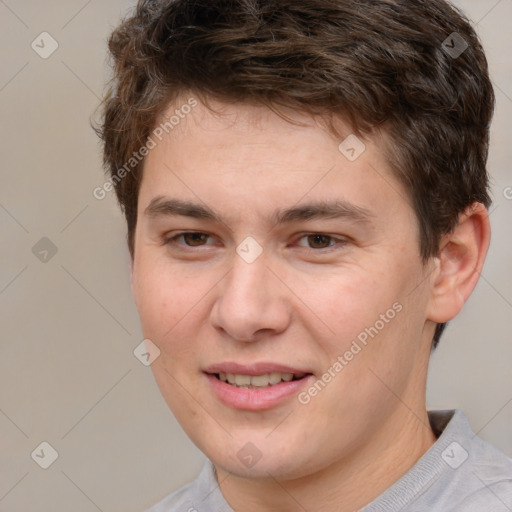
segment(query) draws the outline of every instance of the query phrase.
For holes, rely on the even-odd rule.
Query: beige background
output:
[[[0,349],[0,511],[77,511],[139,512],[193,477],[201,466],[202,456],[181,430],[161,398],[150,371],[132,353],[142,338],[129,287],[129,260],[124,241],[124,224],[112,195],[99,202],[91,191],[103,183],[99,144],[88,123],[102,93],[105,76],[105,37],[133,2],[86,0],[0,1],[1,66],[0,73],[1,158],[0,217]],[[511,222],[512,200],[506,198],[503,191],[512,185],[510,166],[512,158],[512,87],[511,36],[512,0],[457,1],[475,23],[488,54],[497,100],[489,166],[493,179],[494,201],[491,217],[494,232],[490,253],[479,285],[458,319],[451,324],[431,364],[428,407],[465,409],[475,431],[512,457],[512,345],[510,338],[512,311],[512,249]],[[44,440],[58,451],[58,459],[45,471],[32,460],[31,453]],[[60,47],[44,60],[30,46],[42,31],[48,31]],[[57,253],[45,263],[36,258],[31,249],[44,236],[57,247]]]

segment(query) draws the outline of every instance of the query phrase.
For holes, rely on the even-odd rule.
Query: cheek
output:
[[[191,310],[195,296],[194,291],[196,287],[185,278],[169,266],[145,254],[142,250],[134,263],[133,278],[133,294],[145,336],[161,342],[171,334],[175,327],[186,315],[187,311]]]
[[[397,300],[397,292],[388,284],[384,285],[378,277],[362,268],[354,267],[336,271],[316,280],[316,286],[311,286],[311,280],[294,278],[297,288],[297,294],[312,312],[316,319],[317,331],[325,332],[325,338],[330,346],[326,347],[330,355],[334,357],[347,348],[354,339],[367,328],[371,327]]]
[[[167,262],[145,256],[141,251],[140,258],[134,266],[133,281],[133,292],[140,318],[144,337],[151,339],[161,350],[162,360],[170,371],[179,373],[186,368],[190,368],[197,357],[197,348],[196,341],[200,340],[199,331],[208,317],[208,312],[211,307],[212,292],[219,277],[213,273],[201,273],[196,270],[184,269],[179,266],[172,266]]]
[[[315,333],[315,341],[322,349],[322,362],[328,370],[337,360],[340,355],[343,359],[343,370],[335,374],[340,376],[332,388],[340,387],[349,394],[353,384],[370,397],[379,395],[377,388],[382,387],[374,376],[370,375],[370,368],[384,378],[389,378],[391,382],[397,378],[390,375],[393,368],[402,368],[404,361],[413,360],[418,347],[414,340],[420,340],[424,321],[423,313],[424,299],[410,294],[414,275],[419,273],[417,265],[395,259],[380,258],[379,265],[352,266],[336,272],[325,278],[316,280],[317,286],[311,287],[311,281],[294,281],[302,285],[297,294],[306,293],[304,301],[314,314],[315,321],[308,328]]]

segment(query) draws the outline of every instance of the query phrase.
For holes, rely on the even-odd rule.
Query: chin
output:
[[[227,445],[223,446],[219,445],[201,448],[208,458],[217,466],[228,472],[241,478],[256,479],[263,479],[274,478],[278,480],[291,480],[303,477],[311,473],[313,466],[321,466],[317,460],[314,465],[310,464],[315,456],[314,449],[310,454],[300,453],[300,448],[293,442],[284,450],[282,440],[275,442],[270,442],[263,436],[248,436],[236,439],[231,439]]]

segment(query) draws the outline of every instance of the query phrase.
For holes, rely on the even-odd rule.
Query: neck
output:
[[[376,498],[407,472],[434,443],[436,439],[430,427],[427,412],[424,406],[420,414],[411,412],[400,404],[395,413],[362,448],[355,453],[317,472],[298,479],[280,481],[276,478],[255,481],[230,474],[216,466],[218,478],[223,495],[235,512],[290,512],[300,510],[314,510],[320,512],[356,511],[365,506]]]

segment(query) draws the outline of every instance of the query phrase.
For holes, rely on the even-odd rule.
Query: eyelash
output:
[[[300,246],[310,252],[318,253],[321,252],[325,253],[334,250],[340,249],[348,243],[348,239],[333,237],[335,236],[317,232],[310,233],[306,233],[300,236],[298,240],[302,240],[304,238],[319,236],[320,237],[325,237],[329,239],[329,241],[334,241],[335,243],[326,247],[320,248],[315,248]],[[186,235],[205,235],[211,238],[211,236],[207,233],[196,231],[185,231],[174,235],[174,236],[164,239],[163,244],[166,245],[181,246],[180,250],[188,251],[192,250],[193,251],[195,247],[203,247],[204,245],[193,246],[185,244],[179,244],[178,239]],[[186,250],[182,248],[186,246]],[[335,245],[339,246],[337,249]]]

